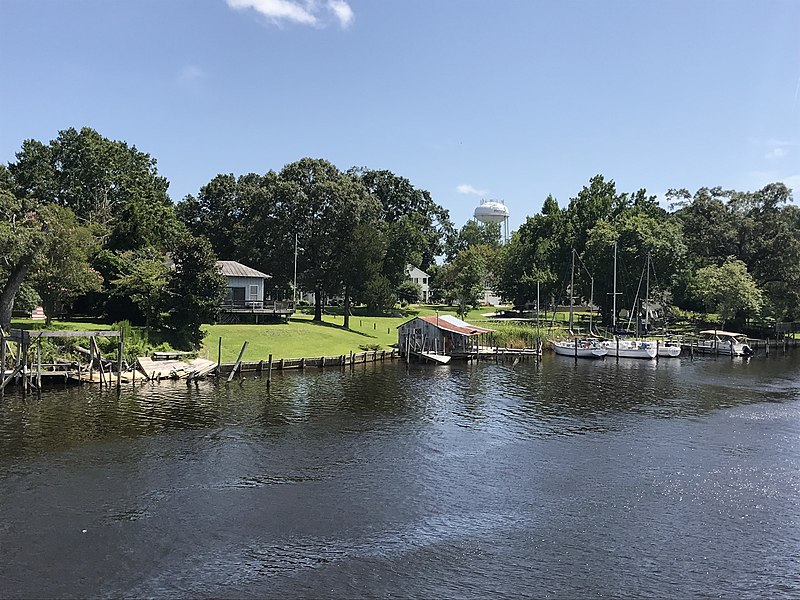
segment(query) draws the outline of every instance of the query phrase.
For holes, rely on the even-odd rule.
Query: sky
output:
[[[668,189],[713,186],[751,191],[781,180],[800,198],[800,1],[674,0],[655,2],[604,0],[0,0],[0,163],[12,162],[26,138],[48,142],[66,128],[90,126],[109,139],[124,141],[153,156],[175,202],[194,193],[219,173],[265,173],[304,157],[325,158],[343,170],[355,166],[389,170],[430,193],[460,228],[483,198],[506,202],[512,230],[538,211],[549,193],[564,207],[596,173],[616,182],[618,191],[645,190],[662,198]]]

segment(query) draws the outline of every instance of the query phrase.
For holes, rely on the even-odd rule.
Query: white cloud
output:
[[[326,15],[318,0],[225,0],[229,7],[238,10],[252,9],[277,24],[286,21],[304,25],[317,26],[325,26],[324,19]],[[354,13],[346,0],[328,0],[326,5],[327,9],[337,20],[342,28],[348,27],[354,19]]]
[[[478,189],[469,184],[459,184],[456,189],[458,193],[463,194],[469,194],[481,196],[486,196],[488,192],[487,190]]]
[[[351,8],[345,0],[328,0],[328,7],[334,14],[338,20],[341,27],[346,29],[351,24],[354,18],[354,14]]]
[[[177,85],[185,86],[187,87],[196,85],[201,81],[207,77],[207,73],[200,67],[196,65],[186,65],[181,70],[176,78]]]
[[[775,160],[783,158],[787,155],[787,150],[783,147],[777,146],[769,150],[765,156],[766,160]]]

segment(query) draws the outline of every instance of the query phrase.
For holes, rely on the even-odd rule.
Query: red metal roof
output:
[[[435,316],[431,316],[417,317],[441,329],[463,335],[470,336],[491,332],[492,330],[475,326],[450,315],[443,315]]]

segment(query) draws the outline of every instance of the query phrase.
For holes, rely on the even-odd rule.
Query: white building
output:
[[[422,290],[422,301],[427,304],[430,296],[429,277],[427,273],[416,267],[411,265],[407,265],[406,270],[407,277],[414,283],[419,284]]]

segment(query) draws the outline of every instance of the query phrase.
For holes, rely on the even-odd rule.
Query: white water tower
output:
[[[509,234],[508,229],[509,211],[502,200],[481,200],[480,205],[474,209],[474,218],[481,223],[503,223],[503,240],[507,243]]]

